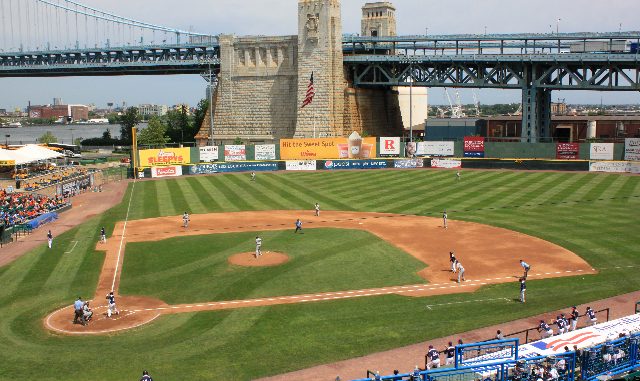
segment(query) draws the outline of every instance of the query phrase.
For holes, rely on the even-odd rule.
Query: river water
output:
[[[27,126],[16,128],[12,128],[4,127],[0,128],[0,144],[4,144],[8,141],[9,144],[30,144],[37,143],[37,139],[47,132],[51,132],[58,140],[58,143],[68,144],[72,144],[73,140],[80,138],[84,139],[102,137],[105,130],[109,129],[113,138],[120,136],[120,125],[107,125],[103,124],[97,125],[77,125],[67,125]],[[137,128],[145,128],[147,123],[140,123]]]

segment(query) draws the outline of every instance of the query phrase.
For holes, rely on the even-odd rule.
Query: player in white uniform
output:
[[[255,181],[256,179],[256,174],[255,172],[251,172],[251,181]]]
[[[443,222],[443,226],[446,230],[447,228],[447,222],[448,218],[446,210],[444,211],[443,212],[443,216],[442,214]]]
[[[465,269],[459,261],[457,262],[458,278],[457,282],[460,283],[461,281],[465,281]]]
[[[115,297],[113,291],[112,291],[108,294],[107,294],[106,298],[108,301],[107,315],[109,318],[113,315],[111,314],[119,315],[119,311],[116,306]]]
[[[531,268],[531,266],[527,263],[524,260],[520,259],[520,264],[523,268],[524,269],[524,273],[523,277],[526,279],[528,275],[528,273]]]
[[[320,207],[318,203],[315,203],[315,216],[319,216],[320,214]]]
[[[260,255],[261,257],[261,249],[262,239],[258,236],[256,236],[256,243],[255,256],[257,259]]]
[[[189,214],[186,212],[184,212],[183,217],[183,227],[186,228],[187,228],[190,220]]]

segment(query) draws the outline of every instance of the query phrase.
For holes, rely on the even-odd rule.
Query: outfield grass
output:
[[[291,228],[284,231],[259,232],[263,242],[264,255],[268,257],[267,251],[278,251],[287,254],[290,258],[287,263],[273,267],[244,267],[228,264],[227,257],[254,249],[255,232],[234,233],[183,237],[151,242],[127,244],[120,289],[121,294],[153,296],[171,304],[256,298],[413,284],[425,282],[416,273],[425,268],[424,263],[366,231],[335,229],[307,229],[305,234],[293,234]]]
[[[195,213],[248,210],[288,209],[310,209],[318,201],[324,210],[331,209],[404,213],[437,216],[446,207],[449,217],[509,228],[546,239],[574,251],[599,270],[599,275],[529,281],[527,304],[492,302],[484,304],[442,306],[428,311],[427,304],[494,298],[517,298],[518,284],[503,284],[486,287],[476,293],[413,299],[394,295],[312,303],[180,314],[163,317],[144,327],[108,337],[62,337],[48,333],[42,326],[42,317],[55,308],[72,303],[77,294],[93,295],[104,254],[93,250],[100,225],[111,231],[115,222],[125,217],[128,193],[123,204],[56,238],[54,250],[46,251],[43,245],[0,271],[0,379],[60,380],[65,379],[123,380],[136,379],[143,368],[149,369],[157,380],[214,379],[245,380],[383,350],[640,289],[637,268],[619,269],[615,266],[640,266],[640,240],[636,239],[640,218],[640,177],[607,174],[464,171],[462,181],[456,183],[453,171],[389,171],[259,174],[256,183],[249,182],[249,175],[229,175],[140,182],[135,187],[131,218],[178,215],[186,210]],[[76,240],[80,241],[72,253],[62,255]],[[177,290],[188,282],[172,285]]]

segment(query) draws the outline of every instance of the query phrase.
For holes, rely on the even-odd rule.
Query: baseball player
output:
[[[90,303],[91,302],[87,301],[84,303],[83,310],[83,315],[85,322],[87,322],[92,319],[93,313],[93,312],[89,305]]]
[[[294,233],[298,233],[296,232],[300,231],[302,235],[303,234],[302,229],[302,221],[301,223],[300,219],[297,219],[295,223],[295,228],[296,226]]]
[[[434,349],[433,345],[429,345],[429,349],[427,353],[427,359],[428,357],[427,366],[427,370],[440,367],[439,352],[435,349]]]
[[[461,281],[465,281],[465,270],[461,263],[458,261],[457,260],[457,264],[458,276],[457,283],[460,283]]]
[[[461,176],[460,171],[456,171],[456,180],[459,181],[461,180]]]
[[[111,318],[112,314],[119,315],[119,311],[116,306],[115,297],[113,291],[111,291],[108,295],[107,293],[106,299],[108,300],[107,317]]]
[[[523,268],[524,269],[524,273],[523,277],[526,279],[528,275],[528,273],[531,267],[530,265],[521,259],[520,260],[520,264]]]
[[[443,226],[446,230],[447,228],[447,220],[448,218],[446,210],[444,211],[443,212],[443,217],[442,215],[443,221]]]
[[[320,214],[320,207],[318,203],[316,201],[315,206],[315,216],[319,216]]]
[[[48,248],[50,249],[52,248],[53,236],[51,230],[49,230],[47,234],[47,236]]]
[[[594,310],[591,309],[591,307],[587,307],[586,311],[585,313],[592,324],[592,325],[596,325],[597,323],[597,319]]]
[[[454,347],[452,342],[450,341],[445,349],[446,357],[445,361],[445,365],[451,365],[455,363],[455,347]]]
[[[520,278],[520,302],[525,303],[526,284],[525,278],[523,277],[524,278]]]
[[[183,226],[184,228],[188,228],[189,220],[190,222],[190,217],[188,213],[186,212],[184,212],[183,217]]]
[[[455,256],[454,252],[450,252],[449,255],[450,253],[451,270],[454,274],[456,272],[456,268],[457,260]]]
[[[558,329],[558,335],[560,335],[567,332],[567,329],[565,323],[565,321],[559,314],[556,318],[555,324],[557,325]]]
[[[106,239],[106,232],[104,227],[102,227],[100,233],[101,236],[100,241],[101,243],[106,244],[107,240]]]
[[[255,256],[257,259],[260,255],[261,257],[261,249],[262,239],[258,236],[256,236],[256,243]]]
[[[543,320],[540,320],[540,323],[538,327],[538,332],[542,333],[541,334],[541,338],[544,339],[553,336],[553,331],[551,327]]]
[[[252,171],[250,177],[251,175],[251,181],[255,181],[256,179],[256,173]]]
[[[148,371],[144,370],[142,374],[143,374],[141,379],[139,380],[142,381],[153,381],[152,377],[149,375]]]
[[[577,324],[579,316],[580,316],[576,306],[573,306],[570,315],[570,330],[575,331],[577,327]]]

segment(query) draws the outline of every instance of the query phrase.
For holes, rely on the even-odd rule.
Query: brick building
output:
[[[29,118],[43,118],[47,119],[54,118],[58,119],[67,117],[71,115],[72,121],[85,121],[89,119],[89,110],[88,106],[82,105],[47,105],[43,106],[31,106],[29,110]]]

